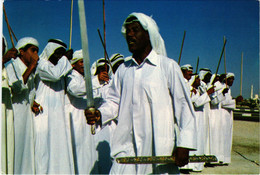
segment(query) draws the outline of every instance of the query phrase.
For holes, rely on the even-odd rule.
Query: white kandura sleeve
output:
[[[119,107],[121,91],[120,73],[120,69],[118,69],[111,83],[112,83],[108,90],[108,94],[107,97],[104,102],[99,109],[101,113],[102,117],[102,125],[104,125],[110,121],[114,119],[118,116]]]
[[[177,136],[177,147],[182,147],[192,149],[196,149],[197,146],[196,137],[195,112],[194,113],[193,105],[190,98],[190,93],[185,82],[181,71],[180,68],[176,62],[171,62],[173,63],[168,66],[168,79],[169,89],[173,100],[174,114],[176,118],[178,127],[179,129],[179,136]]]
[[[72,68],[72,67],[66,56],[64,56],[58,61],[57,65],[53,65],[50,61],[43,59],[39,60],[39,63],[37,67],[37,74],[38,72],[41,79],[41,80],[55,82],[59,80],[60,80],[61,77],[66,75]]]
[[[76,72],[73,71],[75,71],[74,69],[71,73],[66,76],[67,90],[68,93],[73,96],[78,97],[84,97],[86,94],[86,89],[84,77],[80,74]]]

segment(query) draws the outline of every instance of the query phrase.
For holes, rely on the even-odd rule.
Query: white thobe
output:
[[[34,174],[35,170],[34,159],[34,144],[33,121],[33,114],[31,110],[31,106],[35,94],[34,83],[34,76],[32,73],[29,77],[26,84],[24,84],[23,79],[23,75],[27,68],[25,64],[21,60],[18,56],[16,59],[12,59],[8,62],[5,65],[8,77],[8,83],[12,90],[12,102],[14,117],[14,143],[15,141],[14,150],[15,148],[14,157],[14,174]]]
[[[111,168],[112,164],[111,155],[110,157],[111,150],[110,145],[112,136],[116,126],[116,120],[112,120],[104,126],[100,127],[97,128],[97,132],[94,138],[95,138],[95,142],[96,148],[98,155],[98,165],[99,173],[102,174],[108,174]],[[111,79],[108,83],[100,84],[100,83],[98,79],[98,76],[93,76],[92,79],[93,90],[95,101],[95,106],[96,108],[100,107],[105,100],[107,96],[109,89],[111,85]]]
[[[197,138],[197,150],[195,151],[190,151],[190,155],[205,155],[205,133],[206,123],[204,115],[204,105],[209,103],[210,102],[210,98],[207,93],[205,93],[201,95],[198,89],[196,89],[197,91],[196,95],[193,91],[191,94],[191,100],[194,106],[195,113],[196,117]],[[194,171],[202,171],[204,167],[204,163],[190,163],[184,168],[191,169]]]
[[[14,120],[12,104],[11,95],[11,90],[9,86],[8,85],[8,80],[7,73],[5,68],[3,68],[2,71],[2,112],[1,123],[2,121],[1,128],[1,172],[5,174],[13,174],[14,172]]]
[[[204,120],[205,125],[204,126],[204,154],[206,155],[210,155],[210,137],[209,132],[210,134],[209,127],[210,110],[210,100],[208,103],[204,104],[203,110]],[[205,94],[209,97],[207,93],[207,89],[206,82],[205,84],[202,80],[201,83],[199,87],[199,93],[201,94]]]
[[[107,100],[100,108],[102,116],[102,123],[104,124],[114,118],[118,113],[118,123],[112,138],[111,151],[112,157],[141,156],[168,156],[172,154],[175,147],[196,148],[196,135],[195,116],[190,98],[190,94],[187,89],[181,70],[177,63],[173,60],[157,54],[153,49],[142,64],[138,65],[134,59],[129,59],[119,67],[112,81]],[[160,173],[178,173],[178,169],[176,166],[160,165],[153,166],[149,164],[137,165],[128,165],[118,164],[114,161],[110,174],[148,174],[153,172]]]
[[[85,81],[83,76],[75,70],[72,70],[71,73],[66,76],[67,92],[67,98],[65,108],[66,114],[70,121],[70,123],[73,151],[73,155],[75,166],[75,174],[94,174],[98,173],[97,168],[96,162],[97,158],[97,153],[95,147],[94,141],[94,137],[91,133],[91,126],[86,123],[86,119],[84,113],[85,108],[86,109],[87,105],[86,92]]]
[[[234,99],[232,99],[231,93],[231,89],[229,89],[229,90],[225,95],[225,100],[221,102],[221,112],[223,119],[222,127],[223,133],[222,138],[223,136],[224,148],[224,159],[223,163],[231,163],[231,153],[232,145],[233,127],[233,110],[235,109],[236,105],[236,103]]]
[[[218,82],[217,82],[213,85],[216,86],[217,91],[216,91],[212,94],[211,95],[210,116],[209,120],[210,138],[210,153],[211,155],[215,155],[217,157],[218,161],[223,161],[224,157],[223,152],[223,140],[221,139],[222,135],[222,125],[223,115],[222,117],[221,112],[220,105],[221,101],[225,100],[225,97],[222,92],[223,88],[224,87],[221,88],[222,85]]]
[[[40,104],[43,108],[43,112],[38,115],[34,117],[35,127],[35,150],[36,174],[58,174],[60,173],[65,174],[72,174],[74,173],[71,141],[71,137],[68,135],[69,131],[68,124],[69,120],[65,116],[65,108],[64,110],[65,102],[65,94],[64,90],[65,86],[64,77],[72,68],[71,64],[65,56],[64,56],[58,61],[57,65],[54,66],[51,62],[44,59],[39,60],[36,72],[36,97],[35,101]]]

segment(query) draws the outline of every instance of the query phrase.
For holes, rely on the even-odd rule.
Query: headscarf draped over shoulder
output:
[[[41,59],[43,59],[48,60],[50,56],[54,53],[55,50],[59,48],[63,48],[66,49],[67,47],[68,46],[64,43],[63,42],[62,40],[56,39],[50,39],[44,49],[39,57]]]
[[[127,17],[123,24],[121,31],[123,34],[125,38],[126,36],[126,30],[125,26],[126,24],[126,20],[131,17],[136,17],[144,29],[144,30],[148,31],[152,47],[155,51],[156,53],[160,55],[167,56],[166,50],[165,46],[164,41],[161,36],[159,32],[159,29],[155,21],[150,17],[142,13],[138,13],[134,12]]]

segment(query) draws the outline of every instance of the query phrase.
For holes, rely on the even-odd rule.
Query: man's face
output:
[[[129,50],[132,53],[142,53],[145,49],[146,47],[150,45],[150,40],[148,32],[144,30],[140,23],[138,22],[133,22],[131,23],[126,25],[126,38]]]
[[[208,72],[204,77],[203,81],[206,83],[209,83],[210,81],[210,77],[211,79],[212,74]]]
[[[28,63],[30,63],[32,60],[31,61],[32,55],[37,54],[38,56],[38,52],[39,50],[37,46],[31,45],[33,46],[31,46],[25,51],[21,49],[20,48],[20,53],[23,59],[24,60]]]
[[[183,73],[184,78],[188,80],[188,82],[191,78],[193,72],[188,70],[184,70]]]
[[[49,60],[52,64],[56,65],[61,57],[65,54],[66,50],[62,47],[59,48],[58,47],[50,57]]]
[[[232,86],[234,81],[234,77],[229,77],[227,80],[227,85],[231,87]]]
[[[197,87],[200,86],[200,80],[199,76],[196,76],[195,80],[193,84],[193,86]]]
[[[83,59],[78,60],[76,63],[75,63],[71,66],[82,75],[84,76],[84,68]]]

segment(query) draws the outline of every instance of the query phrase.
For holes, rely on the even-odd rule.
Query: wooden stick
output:
[[[183,48],[185,38],[186,34],[186,31],[184,31],[184,33],[182,43],[179,57],[178,63],[180,66],[180,62]]]
[[[225,71],[225,75],[227,75],[226,62],[226,56],[225,47],[224,49],[224,65]],[[227,78],[225,78],[225,83],[227,88]],[[225,40],[226,40],[224,35],[224,42],[225,44]]]
[[[106,30],[105,15],[105,1],[103,0],[103,23],[104,37],[104,55],[105,59],[107,55],[108,60],[109,58],[106,52]]]
[[[69,44],[69,49],[71,49],[72,35],[72,22],[73,16],[72,18],[73,12],[73,0],[71,0],[71,7],[70,20],[70,31]]]
[[[100,31],[101,30],[97,29],[101,42],[104,49],[104,50],[106,57],[105,55],[105,60],[107,60],[112,69],[112,66],[110,60],[109,60],[107,52],[103,41],[102,37],[100,33]]]
[[[10,27],[8,19],[6,13],[4,3],[3,5],[3,9],[5,17],[5,20],[7,24],[9,34],[13,48],[15,47],[13,39],[11,32],[11,27]]]
[[[219,61],[217,67],[215,75],[216,74],[217,75],[220,64],[223,54],[227,40],[225,40],[224,43],[221,53]]]
[[[199,56],[197,59],[196,71],[195,74],[197,74],[198,70],[199,60]]]
[[[242,51],[241,58],[241,71],[240,84],[240,94],[242,97],[242,85],[243,71],[243,53]]]

